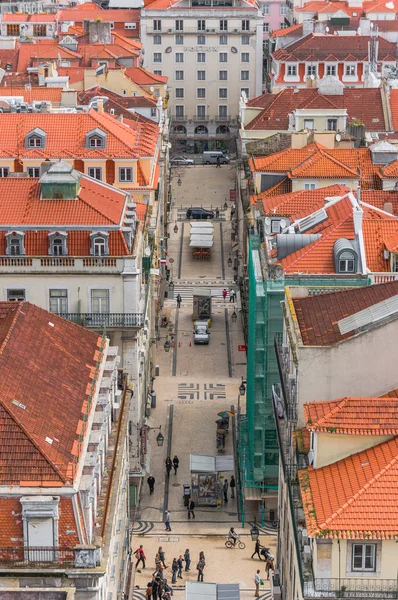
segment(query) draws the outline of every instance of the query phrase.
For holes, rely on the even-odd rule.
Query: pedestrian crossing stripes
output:
[[[204,384],[204,398],[205,400],[210,399],[210,400],[217,399],[225,399],[226,397],[225,385],[223,384]]]
[[[197,290],[197,286],[193,286],[181,285],[175,282],[174,287],[174,300],[167,299],[166,302],[171,302],[175,303],[175,299],[179,293],[180,294],[183,302],[193,302],[193,293],[194,289]],[[222,293],[225,288],[227,291],[225,303],[229,303],[230,297],[230,289],[229,285],[224,287],[207,287],[210,291],[211,296],[215,301],[219,301],[224,302]]]
[[[260,595],[259,600],[271,600],[272,596],[271,592],[269,589],[268,591],[262,594],[260,592]]]
[[[199,384],[180,383],[178,386],[178,399],[185,400],[189,399],[190,400],[199,400]]]

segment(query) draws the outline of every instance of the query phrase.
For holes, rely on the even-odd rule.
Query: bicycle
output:
[[[232,540],[230,538],[226,540],[225,544],[226,548],[233,548],[237,547],[240,549],[245,549],[246,545],[244,542],[243,542],[238,538],[236,542],[236,544],[234,544]]]

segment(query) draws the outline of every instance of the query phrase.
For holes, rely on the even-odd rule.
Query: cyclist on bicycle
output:
[[[231,527],[229,531],[228,538],[230,540],[231,540],[235,548],[236,544],[236,543],[239,537],[237,533],[235,532],[233,527]]]

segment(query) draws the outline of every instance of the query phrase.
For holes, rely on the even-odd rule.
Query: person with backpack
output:
[[[199,583],[199,581],[203,582],[204,580],[204,569],[206,564],[204,558],[205,557],[201,558],[197,564],[198,576],[197,580]]]
[[[134,552],[134,554],[137,560],[135,566],[136,570],[140,562],[142,562],[143,567],[145,570],[145,561],[146,559],[145,554],[143,549],[143,545],[139,545],[141,546]]]
[[[152,586],[152,582],[148,582],[146,590],[146,599],[148,600],[152,600],[152,591],[153,593]]]
[[[177,582],[177,577],[178,567],[177,560],[178,559],[174,558],[172,564],[172,579],[171,583],[174,584],[178,583]]]
[[[159,547],[158,551],[159,561],[163,564],[163,568],[168,568],[165,563],[165,553],[162,548],[163,547]]]
[[[188,519],[190,519],[192,513],[192,518],[195,519],[194,508],[195,510],[195,504],[192,498],[189,498],[187,507],[188,509]]]
[[[180,294],[178,294],[176,298],[177,304],[177,308],[180,308],[181,306],[182,298]]]
[[[153,494],[154,490],[155,481],[155,477],[152,475],[150,475],[147,480],[147,482],[149,487],[150,495]]]

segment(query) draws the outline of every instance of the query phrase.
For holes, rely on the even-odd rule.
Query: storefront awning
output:
[[[194,473],[204,473],[227,472],[234,472],[234,457],[231,455],[216,456],[200,455],[194,455],[190,455],[190,470]]]
[[[186,581],[186,594],[185,596],[186,600],[240,600],[240,595],[239,584],[221,584],[198,582]]]

